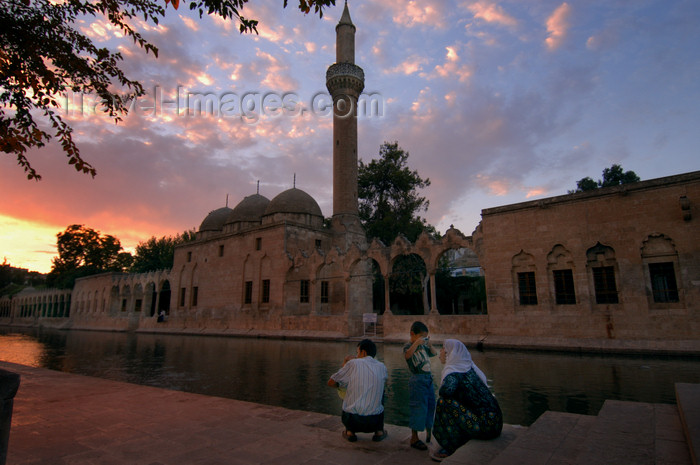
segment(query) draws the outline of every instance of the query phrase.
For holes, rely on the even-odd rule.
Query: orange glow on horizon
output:
[[[12,266],[18,268],[25,268],[31,271],[37,271],[43,273],[47,273],[51,270],[52,260],[57,254],[56,247],[56,235],[64,229],[53,226],[19,219],[7,216],[0,215],[0,243],[3,247],[0,251],[0,260],[6,260]]]
[[[6,260],[9,265],[16,268],[22,268],[43,273],[50,273],[52,266],[52,259],[58,255],[56,247],[57,235],[65,230],[67,226],[56,226],[14,218],[0,214],[0,243],[2,247],[0,251],[0,264]],[[122,232],[109,232],[119,239],[124,251],[134,254],[136,245],[141,241],[146,241],[148,237],[141,238],[138,232],[126,229]],[[123,240],[119,235],[133,240]],[[106,234],[97,228],[101,234]]]

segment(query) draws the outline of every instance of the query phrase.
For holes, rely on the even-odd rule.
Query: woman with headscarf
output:
[[[473,362],[469,352],[462,342],[452,339],[446,339],[440,354],[440,360],[444,365],[436,410],[433,434],[441,449],[431,454],[431,458],[440,461],[453,453],[471,439],[492,439],[498,437],[501,433],[503,423],[501,410],[496,399],[488,388],[486,376]]]

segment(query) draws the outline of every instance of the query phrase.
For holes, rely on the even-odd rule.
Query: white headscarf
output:
[[[473,362],[470,353],[463,343],[454,339],[446,339],[443,344],[446,355],[446,362],[441,375],[441,384],[447,376],[452,373],[465,373],[472,369],[487,386],[487,379],[485,375]]]

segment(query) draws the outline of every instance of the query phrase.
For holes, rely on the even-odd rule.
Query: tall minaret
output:
[[[338,234],[344,234],[346,246],[359,240],[364,241],[364,232],[359,221],[358,204],[357,104],[359,96],[364,88],[364,71],[355,64],[355,35],[356,29],[351,20],[346,0],[342,16],[336,28],[336,62],[328,68],[326,75],[326,86],[332,97],[334,106],[333,133],[333,229]]]

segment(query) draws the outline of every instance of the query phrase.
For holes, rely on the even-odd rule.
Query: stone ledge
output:
[[[503,349],[549,351],[585,353],[610,353],[652,355],[667,355],[700,356],[700,340],[636,340],[602,339],[548,338],[543,338],[516,336],[488,336],[453,334],[443,334],[431,333],[431,341],[440,344],[446,339],[456,339],[462,341],[469,347],[475,347],[481,349]],[[383,341],[387,343],[406,343],[408,336],[408,330],[405,334],[390,333],[384,336]]]
[[[679,413],[683,427],[684,432],[693,464],[698,465],[700,460],[700,384],[676,383],[675,386]]]

